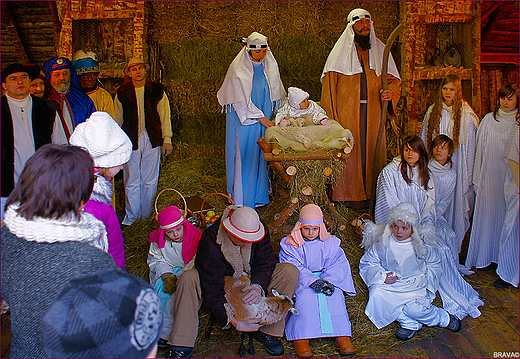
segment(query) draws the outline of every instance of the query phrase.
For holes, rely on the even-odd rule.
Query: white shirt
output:
[[[20,100],[13,98],[6,94],[12,118],[13,125],[14,147],[14,180],[16,184],[27,160],[34,154],[35,148],[32,124],[32,97],[28,94],[26,98]]]

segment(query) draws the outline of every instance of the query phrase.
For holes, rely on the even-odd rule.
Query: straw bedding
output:
[[[174,152],[162,163],[158,192],[164,188],[174,188],[186,196],[198,195],[202,197],[214,192],[226,192],[224,152],[222,148],[201,144],[174,143]],[[359,260],[363,253],[363,249],[359,247],[360,239],[350,224],[361,212],[352,210],[338,203],[336,207],[346,226],[345,230],[334,234],[342,239],[342,245],[350,262],[357,295],[346,299],[346,305],[352,324],[353,342],[358,351],[356,355],[361,357],[369,353],[384,351],[399,344],[394,335],[398,327],[395,323],[379,331],[370,321],[363,312],[368,298],[368,290],[359,275],[358,266]],[[149,269],[146,262],[149,246],[148,237],[150,232],[157,228],[157,221],[152,217],[145,221],[138,221],[123,230],[125,240],[126,264],[128,272],[148,280]],[[203,338],[210,314],[204,306],[199,313],[200,323],[195,355],[202,357],[206,356],[215,357],[220,352],[222,343],[238,343],[238,336],[235,330],[222,330],[217,325],[213,325],[212,336],[208,339]],[[270,204],[257,209],[261,217],[267,224],[285,205],[288,198],[273,194]],[[315,357],[337,357],[337,350],[330,340],[315,340],[312,344]],[[158,205],[159,209],[167,205],[178,203],[180,196],[169,190],[159,198]],[[213,196],[207,200],[219,211],[225,207],[225,197]],[[280,248],[279,243],[284,234],[280,233],[272,236],[273,249],[277,255]],[[272,181],[273,193],[277,193],[277,188],[284,185],[278,175],[273,175]],[[429,328],[418,333],[416,337],[421,338],[434,335],[436,328]],[[256,345],[257,356],[266,355],[260,345]],[[297,211],[289,220],[290,226],[295,223],[298,216]],[[293,346],[284,340],[286,350],[292,350]]]

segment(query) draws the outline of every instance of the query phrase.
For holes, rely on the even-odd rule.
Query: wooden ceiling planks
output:
[[[519,64],[519,1],[485,1],[481,5],[482,9],[481,30],[482,28],[481,39],[481,64]]]

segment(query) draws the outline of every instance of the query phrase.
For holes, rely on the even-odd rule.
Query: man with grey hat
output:
[[[5,202],[17,181],[27,161],[40,146],[50,142],[61,144],[67,143],[66,138],[60,135],[63,131],[54,131],[55,126],[61,126],[55,111],[49,102],[30,94],[31,77],[36,76],[33,66],[26,66],[18,63],[14,63],[7,66],[2,72],[2,88],[7,92],[1,99],[1,139],[2,147],[1,152],[2,176],[1,180],[2,218]]]
[[[228,318],[225,308],[224,276],[239,276],[246,272],[252,283],[244,288],[245,294],[243,300],[245,304],[254,304],[259,302],[262,296],[272,296],[271,289],[275,288],[279,293],[292,297],[296,289],[299,273],[297,268],[289,263],[279,264],[274,254],[268,229],[262,222],[254,208],[228,206],[220,218],[204,232],[198,246],[194,269],[188,270],[179,278],[173,306],[174,316],[174,325],[168,341],[170,348],[170,357],[183,358],[191,358],[198,331],[198,311],[203,300],[221,327],[229,328],[232,324],[240,332],[254,332],[254,338],[263,343],[266,351],[271,355],[283,355],[284,349],[279,337],[283,336],[285,324],[284,318],[276,323],[261,327],[257,320],[237,321],[236,317]]]
[[[114,100],[116,114],[115,118],[132,142],[133,149],[131,159],[124,167],[124,177],[126,198],[125,203],[126,214],[122,224],[131,225],[136,219],[146,219],[153,213],[153,203],[157,188],[161,154],[168,156],[172,150],[171,140],[172,132],[170,118],[170,104],[162,84],[148,80],[146,76],[150,66],[140,58],[134,56],[123,71],[131,80],[120,87]]]

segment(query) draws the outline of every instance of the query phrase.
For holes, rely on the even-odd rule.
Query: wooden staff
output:
[[[385,129],[385,125],[387,112],[388,101],[384,99],[381,112],[381,122],[380,120],[378,135],[376,143],[375,154],[372,183],[371,195],[369,205],[369,209],[370,213],[374,213],[374,207],[376,192],[376,185],[378,173],[379,159],[379,153],[382,139]],[[388,85],[387,76],[388,62],[390,50],[393,43],[397,37],[404,29],[404,25],[400,24],[392,31],[384,47],[382,69],[382,83],[383,91],[387,90]]]

